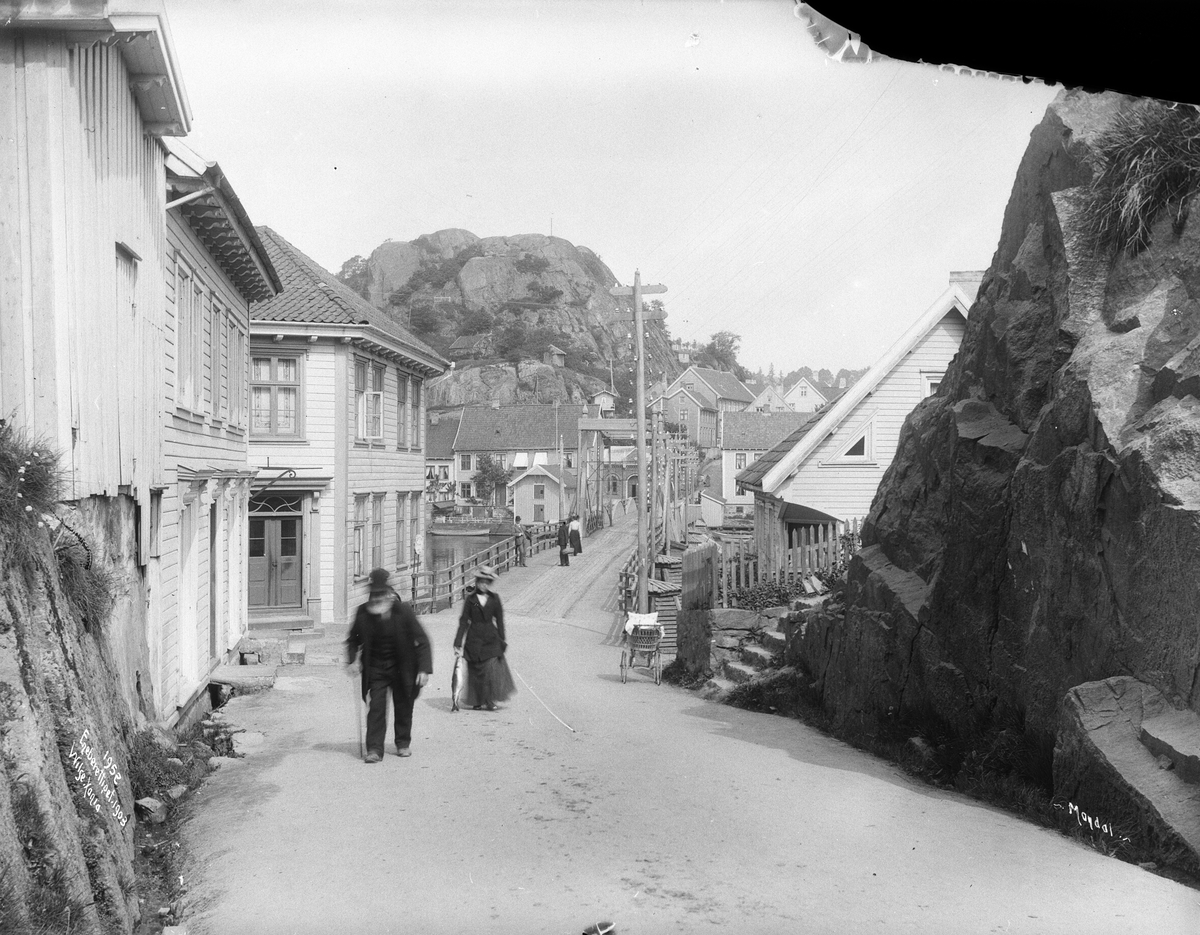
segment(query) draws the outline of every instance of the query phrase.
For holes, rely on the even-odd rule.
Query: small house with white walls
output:
[[[839,398],[736,475],[736,484],[753,493],[756,542],[760,558],[772,562],[788,544],[795,527],[822,515],[844,520],[866,516],[879,483],[895,455],[903,422],[921,400],[935,393],[965,334],[966,319],[982,279],[983,273],[954,273],[948,287],[855,385],[846,390]]]
[[[754,511],[754,494],[736,482],[737,475],[755,462],[764,454],[812,418],[812,413],[789,412],[763,412],[751,411],[722,413],[720,438],[721,460],[721,483],[719,493],[727,516],[751,518]]]
[[[570,514],[575,507],[577,480],[575,472],[563,469],[559,465],[538,464],[516,475],[510,482],[509,487],[514,515],[521,517],[524,523],[557,523]]]
[[[784,392],[783,397],[788,407],[794,412],[815,412],[827,401],[826,397],[817,385],[803,376],[802,376]]]

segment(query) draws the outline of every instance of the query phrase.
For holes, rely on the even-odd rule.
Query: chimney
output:
[[[838,382],[838,389],[846,389],[846,377],[841,377]]]

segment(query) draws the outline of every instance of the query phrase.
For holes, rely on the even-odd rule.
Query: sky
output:
[[[1027,138],[1058,90],[1048,85],[965,75],[892,59],[863,63],[836,62],[815,46],[789,0],[167,0],[170,25],[194,121],[188,145],[220,164],[255,224],[268,224],[331,271],[388,239],[407,240],[444,228],[465,228],[480,236],[551,233],[596,251],[621,282],[662,283],[671,335],[701,342],[720,329],[741,335],[741,363],[752,370],[868,367],[946,289],[950,271],[987,269],[998,241],[1003,212]]]

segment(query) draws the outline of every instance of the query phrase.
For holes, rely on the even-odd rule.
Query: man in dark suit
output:
[[[560,566],[569,566],[569,550],[570,544],[569,535],[568,522],[565,518],[561,520],[557,535],[557,543],[559,548],[560,562]]]
[[[361,679],[363,700],[370,698],[367,722],[366,763],[377,763],[382,760],[386,733],[388,692],[392,694],[394,713],[394,731],[397,754],[402,757],[411,756],[411,731],[414,702],[432,672],[432,654],[430,640],[411,607],[400,599],[388,584],[389,576],[386,570],[379,568],[371,571],[369,600],[358,608],[346,642],[348,669],[354,673],[356,659],[361,655]]]

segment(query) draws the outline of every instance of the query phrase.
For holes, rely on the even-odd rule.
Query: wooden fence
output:
[[[482,565],[490,566],[501,574],[517,563],[517,536],[511,536],[446,568],[433,571],[417,571],[409,576],[411,580],[407,598],[416,611],[429,612],[452,606],[456,600],[461,600],[467,587],[473,583],[475,569]],[[536,554],[548,548],[557,547],[557,527],[553,524],[529,524],[532,542],[526,541],[526,555]]]
[[[833,573],[845,567],[859,547],[862,521],[855,519],[805,527],[792,533],[788,546],[774,563],[764,560],[755,552],[753,541],[749,539],[729,540],[722,543],[722,552],[718,562],[718,586],[720,607],[736,606],[736,591],[762,584],[797,585],[809,593],[816,593],[821,589],[815,577],[819,573]]]

